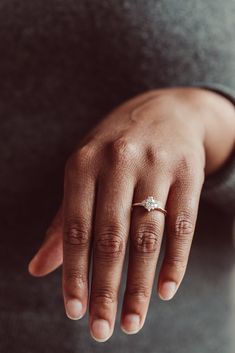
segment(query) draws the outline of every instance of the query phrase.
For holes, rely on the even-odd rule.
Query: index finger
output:
[[[76,161],[76,164],[69,168],[65,174],[64,193],[64,216],[63,239],[63,290],[65,307],[68,317],[72,319],[80,319],[85,313],[87,308],[90,258],[90,248],[92,228],[93,208],[95,200],[95,178],[90,168],[86,168],[79,155]]]

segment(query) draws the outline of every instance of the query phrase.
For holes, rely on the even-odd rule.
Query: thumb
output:
[[[28,265],[28,270],[31,275],[36,276],[44,276],[48,274],[53,271],[61,265],[63,261],[63,202],[60,207],[46,232],[46,235],[43,242],[41,246],[37,252]]]

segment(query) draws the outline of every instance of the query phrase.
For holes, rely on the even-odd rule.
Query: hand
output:
[[[46,238],[38,252],[29,265],[29,272],[35,276],[42,276],[52,271],[63,263],[63,288],[65,307],[68,316],[73,319],[81,318],[85,314],[88,304],[88,276],[92,249],[93,253],[92,284],[89,305],[89,324],[92,336],[99,341],[106,341],[113,332],[117,307],[118,292],[127,242],[129,237],[130,246],[128,274],[122,311],[121,326],[126,333],[137,333],[141,328],[145,321],[164,229],[165,217],[161,212],[155,211],[148,212],[142,207],[131,208],[132,202],[139,202],[152,195],[167,209],[166,224],[166,250],[158,281],[158,293],[161,298],[167,300],[173,297],[183,278],[186,268],[195,226],[200,195],[205,175],[215,172],[225,162],[234,147],[235,127],[234,108],[230,102],[218,94],[198,88],[171,88],[151,91],[136,97],[118,107],[102,120],[76,148],[66,163],[63,200],[58,212],[47,231]]]

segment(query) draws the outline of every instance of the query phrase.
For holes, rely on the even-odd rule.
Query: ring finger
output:
[[[131,221],[130,240],[130,253],[126,287],[122,311],[121,326],[124,332],[131,334],[136,333],[140,330],[144,323],[150,299],[153,284],[157,261],[159,255],[164,226],[164,214],[158,210],[152,210],[149,212],[142,207],[134,207]],[[148,197],[148,195],[153,196],[157,200],[161,202],[161,207],[165,206],[170,185],[170,180],[168,183],[165,176],[160,176],[155,174],[147,179],[140,181],[136,188],[134,198],[134,202],[140,202]]]

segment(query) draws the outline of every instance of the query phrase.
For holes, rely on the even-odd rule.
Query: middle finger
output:
[[[133,196],[134,182],[134,178],[126,168],[125,173],[121,173],[117,166],[107,171],[103,173],[98,184],[97,201],[95,220],[95,232],[93,248],[93,263],[92,280],[90,304],[90,323],[91,335],[98,341],[106,341],[111,335],[113,331],[117,307],[117,300],[121,277],[122,270],[129,230],[130,216],[130,208]]]

